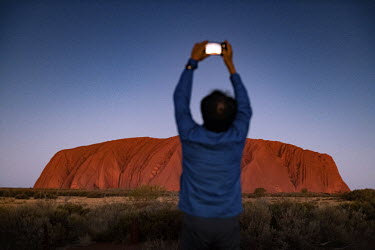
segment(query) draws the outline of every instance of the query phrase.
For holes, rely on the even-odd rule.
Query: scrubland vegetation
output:
[[[59,196],[77,197],[98,198],[120,196],[129,197],[133,197],[136,199],[144,199],[148,200],[156,198],[160,196],[177,196],[179,192],[167,192],[164,188],[157,186],[143,186],[133,189],[118,189],[96,190],[69,189],[44,189],[22,188],[0,188],[0,197],[13,197],[17,199],[27,199],[31,198],[38,199],[55,199]]]
[[[172,196],[177,198],[177,192],[171,193],[157,187],[143,187],[133,190],[107,190],[103,191],[61,190],[5,189],[0,189],[0,249],[52,249],[69,245],[89,244],[91,242],[113,242],[121,244],[136,244],[142,249],[174,249],[178,248],[182,214],[177,208],[175,202],[161,202],[155,199],[161,196]],[[244,194],[244,198],[255,198],[249,202],[244,200],[244,210],[241,216],[241,243],[243,249],[372,249],[375,244],[375,189],[364,189],[331,196],[342,201],[333,205],[319,206],[308,199],[317,195],[307,192],[295,193],[290,195],[307,197],[307,202],[294,202],[284,198],[288,194],[276,194],[277,202],[270,202],[263,196],[272,196],[262,190],[255,194]],[[93,207],[67,202],[63,204],[56,203],[56,196],[66,196],[73,195],[89,197],[128,196],[132,202],[125,202],[99,205]],[[32,203],[26,203],[11,207],[7,202],[20,201],[24,199],[37,199]],[[324,198],[331,195],[322,193]]]

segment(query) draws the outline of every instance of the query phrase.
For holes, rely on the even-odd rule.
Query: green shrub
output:
[[[370,202],[375,203],[375,190],[373,189],[360,189],[358,190],[354,190],[350,192],[343,193],[341,196],[341,198],[345,200],[356,201],[366,201]]]
[[[24,193],[21,193],[16,195],[15,194],[14,198],[19,199],[29,199],[30,198],[29,195],[28,195]]]
[[[87,208],[85,208],[81,205],[76,204],[68,202],[62,205],[57,206],[57,209],[60,209],[65,211],[70,215],[74,213],[78,214],[83,216],[89,212],[89,209]]]
[[[117,227],[119,227],[122,225],[119,219],[125,213],[132,213],[133,209],[132,205],[128,204],[120,203],[116,203],[112,204],[106,204],[102,205],[90,210],[87,215],[88,219],[89,227],[89,233],[93,240],[98,241],[121,241],[126,238],[126,232],[124,236],[123,231],[117,231]]]
[[[62,246],[70,242],[73,242],[79,239],[79,237],[87,233],[87,223],[85,217],[75,213],[69,214],[69,212],[62,209],[58,209],[49,203],[43,202],[39,202],[31,205],[24,205],[12,208],[0,208],[0,244],[2,249],[53,249],[58,246]]]
[[[137,204],[117,204],[105,205],[89,212],[88,214],[89,226],[91,229],[90,233],[93,240],[100,241],[112,241],[124,243],[133,243],[144,242],[150,240],[178,240],[178,236],[180,231],[180,226],[181,212],[176,209],[175,205],[171,204],[154,201],[155,202],[145,202]]]
[[[256,197],[264,197],[266,194],[266,190],[265,188],[259,187],[260,188],[256,188],[254,191],[255,198]]]
[[[253,203],[244,203],[244,211],[241,216],[241,244],[243,249],[307,249],[330,248],[342,248],[353,247],[353,249],[366,249],[371,247],[374,243],[375,223],[367,220],[363,213],[355,211],[351,212],[345,209],[340,209],[340,206],[333,206],[319,207],[311,203],[297,203],[286,200],[272,204],[262,200],[257,200]]]
[[[139,237],[141,241],[168,240],[177,240],[179,236],[181,229],[182,212],[175,208],[167,204],[159,203],[155,203],[150,206],[146,207],[136,218],[135,222],[133,225],[133,231],[139,225]]]
[[[14,197],[18,195],[19,194],[23,194],[29,196],[27,197],[32,197],[34,193],[34,190],[31,188],[0,188],[0,197]]]
[[[100,198],[105,197],[105,193],[97,192],[90,192],[85,196],[88,198]]]
[[[163,195],[165,191],[166,190],[162,187],[158,186],[141,186],[134,189],[129,190],[129,194],[128,192],[129,197],[130,197],[136,200],[153,200]]]
[[[35,192],[33,196],[34,198],[35,199],[44,199],[45,198],[45,194],[41,192],[36,192],[36,194]]]
[[[42,192],[37,192],[35,193],[34,194],[34,199],[57,199],[58,197],[57,195],[53,193],[50,193],[46,192],[48,193]]]
[[[306,194],[308,193],[308,189],[307,188],[303,188],[302,190],[301,188],[301,193],[305,195]]]
[[[285,201],[277,202],[269,205],[272,215],[271,224],[270,222],[272,236],[273,248],[298,249],[310,249],[314,248],[310,240],[318,235],[318,229],[313,218],[313,212],[316,208],[312,203],[299,203],[286,200]]]
[[[353,202],[342,204],[339,206],[343,209],[345,209],[351,214],[354,212],[359,212],[364,214],[366,219],[375,221],[375,204],[371,202],[367,201],[353,201]]]
[[[112,241],[126,243],[135,243],[150,242],[142,245],[152,248],[157,245],[161,247],[170,242],[176,246],[178,242],[181,229],[182,212],[178,210],[175,204],[156,201],[146,201],[130,203],[121,203],[105,204],[89,209],[82,205],[67,203],[60,205],[53,201],[45,200],[40,200],[32,204],[25,204],[17,206],[0,206],[0,249],[55,249],[79,241],[81,237],[87,237],[95,241]],[[253,202],[243,203],[244,210],[240,216],[241,234],[241,245],[243,249],[314,249],[325,248],[371,249],[375,243],[375,220],[369,217],[373,212],[372,208],[362,201],[354,201],[339,205],[325,206],[320,207],[311,203],[299,203],[286,200],[270,203],[263,199],[258,199]]]
[[[272,238],[270,224],[272,216],[271,211],[269,208],[269,204],[263,200],[257,200],[253,203],[244,203],[244,210],[241,214],[240,218],[241,234],[241,245],[243,249],[259,249],[259,246],[261,246],[265,249],[270,249],[272,246],[272,242],[269,240]]]
[[[40,249],[44,246],[43,236],[44,230],[44,226],[47,222],[45,215],[45,211],[38,209],[37,210],[34,206],[31,210],[29,206],[19,206],[12,209],[3,209],[0,213],[0,244],[3,249]]]
[[[364,189],[360,190],[354,190],[350,192],[342,193],[341,198],[345,200],[351,201],[353,202],[342,204],[340,206],[341,208],[346,209],[350,212],[348,213],[353,213],[353,211],[363,213],[366,217],[367,220],[375,220],[375,190],[373,189]]]

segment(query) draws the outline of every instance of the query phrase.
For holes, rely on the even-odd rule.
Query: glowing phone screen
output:
[[[205,53],[207,54],[220,55],[222,52],[222,48],[221,44],[217,43],[207,43],[205,49]]]

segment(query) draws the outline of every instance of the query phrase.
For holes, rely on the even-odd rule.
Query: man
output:
[[[182,147],[182,173],[180,181],[180,197],[178,207],[184,212],[184,216],[181,235],[181,248],[186,249],[240,249],[240,239],[239,215],[242,211],[241,186],[240,178],[242,153],[248,132],[252,111],[247,93],[239,75],[236,71],[232,59],[232,47],[226,40],[227,48],[223,52],[223,59],[229,71],[231,80],[234,90],[236,100],[219,91],[215,91],[204,98],[201,103],[201,109],[204,125],[199,125],[194,122],[189,108],[192,88],[193,71],[197,69],[198,63],[209,56],[205,52],[206,41],[194,45],[189,61],[176,87],[174,94],[175,117]]]

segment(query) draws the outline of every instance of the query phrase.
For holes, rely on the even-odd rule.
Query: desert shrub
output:
[[[0,189],[0,197],[8,197],[7,192],[8,194],[7,190],[3,189]]]
[[[333,206],[319,207],[311,203],[298,203],[285,200],[273,204],[269,203],[264,200],[257,200],[256,202],[244,204],[244,211],[241,216],[241,244],[243,249],[306,249],[329,248],[345,248],[352,247],[355,249],[368,249],[375,243],[373,235],[375,235],[374,221],[368,221],[363,213],[356,211],[351,212],[338,206]]]
[[[268,196],[273,197],[307,197],[305,196],[312,197],[332,197],[336,196],[336,194],[324,193],[319,193],[311,192],[307,190],[306,191],[308,192],[304,193],[303,193],[301,189],[301,192],[284,192],[274,193],[268,194]]]
[[[308,193],[308,189],[306,188],[302,188],[301,191],[301,193],[305,195],[306,194]]]
[[[88,198],[100,198],[105,197],[105,193],[97,192],[90,192],[85,196]]]
[[[316,209],[314,205],[310,203],[298,203],[285,200],[285,201],[278,202],[270,205],[270,209],[272,214],[271,223],[270,223],[272,235],[273,248],[290,249],[310,249],[314,247],[310,241],[317,233],[319,231],[312,216],[314,210]]]
[[[78,189],[68,189],[64,190],[60,190],[56,191],[58,192],[60,196],[71,196],[86,197],[90,191],[86,190]]]
[[[272,216],[271,211],[269,208],[269,204],[263,200],[257,200],[253,203],[245,203],[243,212],[240,217],[241,235],[241,245],[243,249],[270,249],[272,242],[272,235],[270,225],[271,220]]]
[[[124,222],[119,219],[126,213],[132,213],[132,206],[128,204],[115,203],[113,204],[105,204],[89,211],[87,215],[89,224],[89,233],[94,240],[99,241],[120,241],[126,238],[126,231],[124,234],[124,230],[117,231],[120,226],[126,227],[127,223],[125,223],[126,225],[121,224]]]
[[[24,193],[28,195],[37,199],[43,199],[51,197],[52,198],[60,196],[75,196],[82,197],[97,198],[111,196],[124,196],[129,197],[129,193],[132,196],[141,197],[137,194],[133,195],[135,191],[126,189],[117,188],[102,190],[70,189],[63,189],[41,188],[34,189],[32,188],[0,188],[0,197],[14,197],[18,194]],[[177,197],[179,192],[167,191],[161,187],[153,187],[148,187],[149,189],[148,191],[143,187],[139,188],[144,192],[149,192],[150,190],[154,192],[160,192],[160,195],[171,197]],[[154,199],[153,197],[148,200]],[[138,199],[143,199],[142,197]]]
[[[85,197],[89,194],[94,192],[89,190],[73,189],[54,189],[46,188],[48,189],[42,188],[35,189],[31,188],[0,188],[0,197],[14,197],[18,194],[24,193],[25,194],[29,195],[30,197],[45,198],[45,196],[49,197],[66,196],[76,196]],[[96,191],[102,193],[104,192],[102,191]]]
[[[24,193],[20,191],[20,190],[12,188],[1,188],[0,191],[0,195],[3,197],[15,197],[17,194]]]
[[[55,201],[41,200],[33,204],[26,204],[14,207],[0,205],[0,249],[52,249],[76,242],[83,237],[97,241],[112,241],[126,243],[132,243],[149,242],[142,245],[150,249],[158,246],[162,249],[166,249],[169,242],[177,246],[181,229],[182,212],[178,210],[175,204],[155,201],[146,201],[130,203],[120,203],[106,204],[88,209],[80,205],[69,203],[58,205]],[[240,217],[241,233],[241,248],[246,249],[309,249],[328,248],[371,249],[375,243],[375,220],[369,219],[365,211],[364,202],[356,201],[341,205],[319,207],[310,203],[298,203],[285,200],[273,203],[268,202],[264,199],[258,199],[254,202],[244,203],[244,210]]]
[[[35,209],[31,209],[27,206],[19,206],[12,209],[3,209],[0,213],[0,231],[1,239],[0,237],[1,245],[2,249],[41,249],[45,243],[43,238],[44,228],[48,221],[45,215],[47,210]]]
[[[264,197],[266,193],[266,189],[265,188],[259,187],[260,188],[256,188],[254,191],[255,198],[256,197]]]
[[[23,193],[24,193],[30,197],[32,197],[34,193],[34,190],[31,188],[27,188],[29,189],[25,189]]]
[[[143,250],[153,250],[158,249],[169,250],[173,250],[180,249],[180,241],[178,240],[173,241],[157,240],[151,240],[144,243],[141,248]]]
[[[24,193],[21,193],[16,195],[15,194],[14,198],[19,199],[29,199],[30,198],[29,195],[28,195]]]
[[[2,249],[52,249],[77,240],[82,236],[87,233],[87,221],[83,213],[75,212],[79,209],[71,210],[65,208],[57,208],[53,203],[41,201],[31,205],[24,205],[12,208],[0,207],[0,244]]]
[[[366,219],[369,220],[375,220],[375,203],[374,203],[370,201],[353,201],[353,202],[342,204],[339,206],[343,209],[345,209],[351,214],[354,212],[359,212],[364,214]]]
[[[351,201],[353,202],[342,204],[341,203],[341,208],[346,209],[351,213],[354,211],[357,212],[362,212],[366,217],[366,219],[371,220],[375,220],[375,190],[373,189],[364,189],[360,190],[354,190],[350,192],[343,193],[340,197],[345,200]]]
[[[373,189],[358,189],[360,190],[355,190],[341,194],[341,198],[345,200],[356,201],[366,201],[370,202],[375,203],[375,190]]]
[[[36,199],[56,199],[59,197],[56,194],[52,193],[39,192],[35,192],[33,196],[35,200]]]
[[[60,209],[65,211],[68,212],[69,215],[73,214],[73,213],[84,216],[85,215],[89,212],[89,209],[87,208],[85,208],[81,205],[76,204],[68,202],[62,205],[57,206],[57,209]]]
[[[375,225],[374,221],[368,221],[363,213],[359,211],[349,210],[340,206],[327,206],[315,211],[315,219],[318,223],[320,228],[319,234],[321,245],[328,246],[334,248],[345,248],[350,246],[356,249],[368,249],[370,246],[375,244]]]
[[[166,190],[162,187],[158,186],[141,186],[134,189],[129,190],[129,194],[128,192],[129,197],[130,197],[136,200],[153,200],[163,195],[165,191]]]
[[[181,216],[181,212],[174,207],[176,206],[165,203],[157,202],[147,202],[134,205],[129,205],[121,204],[115,206],[111,205],[112,211],[107,213],[105,217],[97,214],[105,208],[100,208],[96,211],[90,211],[89,216],[96,222],[90,222],[92,231],[95,231],[93,238],[95,240],[107,240],[125,243],[133,243],[144,242],[150,240],[178,240],[178,236],[180,231]],[[105,222],[98,227],[96,226],[104,221],[109,221],[110,223]]]
[[[36,199],[44,199],[45,194],[41,192],[35,192],[33,196],[35,200]]]
[[[57,194],[49,193],[47,195],[46,193],[45,199],[57,199],[58,197],[58,195]]]
[[[135,209],[130,208],[123,211],[121,213],[114,224],[110,226],[109,231],[108,229],[107,235],[111,237],[114,241],[124,243],[138,243],[139,241],[139,227],[137,223],[138,211],[133,210]]]
[[[139,237],[141,241],[156,240],[177,240],[179,236],[181,229],[182,212],[177,209],[174,205],[158,202],[154,202],[147,206],[139,213],[135,222],[135,226],[139,225],[139,230],[140,234]]]

